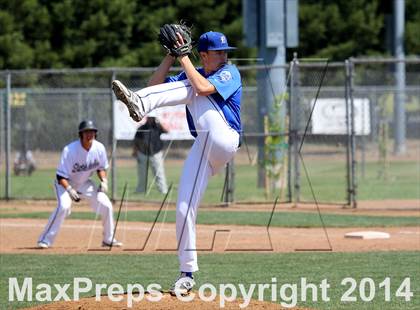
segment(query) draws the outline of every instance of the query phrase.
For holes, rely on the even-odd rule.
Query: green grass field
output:
[[[388,180],[378,179],[378,171],[382,168],[376,163],[367,163],[365,178],[358,176],[357,199],[362,200],[407,199],[420,199],[420,166],[418,162],[394,162],[390,164]],[[334,161],[316,161],[305,160],[310,178],[317,200],[323,202],[344,203],[346,199],[346,172],[344,162]],[[22,176],[11,176],[12,197],[19,199],[54,199],[53,180],[55,173],[54,169],[38,170],[30,177]],[[235,201],[262,201],[266,200],[264,189],[257,187],[257,166],[237,164],[235,171],[236,176],[235,183]],[[136,185],[136,169],[133,161],[133,167],[117,168],[117,194],[115,198],[120,199],[126,181],[129,189],[126,197],[130,200],[153,200],[157,201],[162,200],[163,196],[154,187],[147,196],[143,194],[136,194],[134,190]],[[203,202],[208,203],[220,203],[224,181],[224,173],[217,175],[210,180]],[[173,183],[176,192],[181,166],[166,165],[168,183]],[[302,168],[301,175],[301,199],[305,201],[313,201],[309,185]],[[274,192],[267,200],[272,201],[280,193]],[[0,185],[4,185],[4,175],[3,172],[0,176]],[[0,195],[4,196],[4,186],[0,187]]]
[[[197,287],[205,283],[212,283],[218,290],[219,284],[231,283],[238,287],[239,283],[245,284],[248,289],[250,284],[272,284],[272,278],[276,277],[278,289],[284,284],[297,284],[297,306],[319,309],[420,309],[420,252],[321,253],[199,253],[200,271],[196,273]],[[158,283],[166,290],[177,276],[178,260],[175,254],[61,255],[18,254],[0,254],[0,309],[15,309],[35,305],[35,302],[8,302],[8,278],[17,277],[21,283],[24,277],[33,277],[34,289],[38,283],[55,284],[72,283],[75,277],[87,277],[94,283],[118,283],[125,286],[129,283],[139,283],[145,286],[151,283]],[[367,163],[365,179],[358,178],[358,200],[406,199],[420,199],[419,187],[420,179],[419,164],[415,162],[400,162],[390,164],[389,181],[376,179],[380,167],[374,163]],[[323,161],[305,161],[318,201],[331,202],[344,202],[346,196],[344,163]],[[420,217],[348,215],[344,214],[322,214],[326,227],[377,227],[420,226]],[[12,196],[18,198],[54,199],[53,185],[54,169],[36,171],[31,177],[12,176]],[[221,210],[201,210],[198,215],[198,224],[214,224],[266,226],[270,218],[270,212],[249,212]],[[262,201],[266,199],[264,190],[256,187],[256,166],[236,165],[236,188],[235,197],[237,201]],[[271,221],[271,227],[321,227],[321,222],[317,213],[301,212],[276,212]],[[130,200],[162,200],[163,196],[153,189],[148,196],[133,193],[136,181],[136,172],[134,167],[117,168],[117,200],[121,197],[124,182],[128,182],[129,188],[126,198]],[[318,286],[326,278],[330,287],[327,294],[331,301],[322,301],[318,291],[318,301],[302,301],[300,282],[302,278]],[[204,198],[204,203],[219,203],[224,181],[224,174],[213,177]],[[156,219],[157,211],[128,210],[124,209],[119,220],[151,222]],[[34,218],[47,219],[51,212],[14,212],[10,207],[0,209],[0,218]],[[351,296],[358,300],[352,302],[340,301],[350,284],[341,284],[346,276],[355,279],[357,285]],[[410,280],[412,296],[409,302],[395,295],[399,287],[407,276]],[[173,182],[176,189],[181,167],[166,165],[169,183]],[[371,278],[375,288],[373,299],[368,302],[361,300],[361,294],[370,295],[369,287],[361,288],[366,278]],[[301,199],[312,201],[309,185],[302,170]],[[74,207],[71,219],[92,219],[96,216],[91,212],[80,212]],[[175,211],[163,211],[157,221],[175,222]],[[385,288],[380,285],[386,278],[390,279],[389,302],[385,296]],[[0,194],[4,194],[4,175],[0,174]],[[270,301],[271,290],[264,292],[264,300]],[[173,202],[176,198],[175,191],[169,198]],[[258,294],[254,291],[253,298],[258,298]],[[94,296],[93,291],[84,296]],[[275,192],[269,201],[274,201]],[[53,297],[56,292],[53,287]]]
[[[366,216],[356,215],[324,214],[321,213],[324,224],[328,227],[387,227],[410,226],[420,226],[420,217],[394,216]],[[260,226],[267,226],[270,219],[271,213],[267,212],[213,211],[202,210],[198,214],[197,224],[243,225]],[[301,228],[310,227],[322,227],[322,223],[317,213],[278,212],[273,214],[269,227],[297,227]],[[130,221],[153,222],[156,218],[158,211],[122,211],[120,218],[121,221]],[[12,213],[0,213],[0,218],[25,218],[46,219],[50,216],[50,212]],[[175,223],[175,211],[171,210],[167,211],[162,210],[157,221],[160,222],[164,219],[167,223]],[[94,219],[96,215],[92,212],[76,212],[71,213],[71,219]],[[114,219],[118,215],[114,212]]]
[[[299,253],[277,254],[271,253],[261,254],[207,254],[199,255],[200,271],[196,273],[197,287],[205,283],[212,283],[219,291],[219,285],[231,283],[237,287],[240,282],[248,289],[250,284],[272,284],[272,277],[277,279],[278,302],[280,302],[280,287],[285,284],[297,284],[297,305],[321,309],[420,309],[420,273],[418,252],[373,252],[371,253]],[[90,279],[93,284],[106,283],[104,284],[118,283],[125,287],[129,283],[139,283],[145,287],[153,282],[159,284],[166,290],[177,275],[177,255],[154,255],[150,254],[132,255],[16,255],[0,254],[1,267],[0,308],[4,309],[28,307],[36,302],[8,302],[8,278],[16,277],[21,285],[24,277],[32,277],[34,290],[39,283],[54,284],[73,283],[74,277],[85,277]],[[308,297],[311,301],[302,302],[301,291],[301,278],[306,278],[307,282],[319,285],[324,278],[330,286],[326,292],[331,301],[322,301],[320,289],[317,293],[318,301],[312,301],[312,294],[308,291]],[[340,301],[345,292],[350,288],[350,284],[342,285],[342,280],[347,277],[352,277],[358,285],[350,296],[357,297],[357,301],[347,302]],[[407,276],[410,280],[410,290],[413,294],[409,302],[395,294],[400,285]],[[369,295],[369,288],[360,289],[363,278],[372,278],[375,288],[375,292],[371,301],[361,301],[361,294]],[[385,289],[378,286],[386,277],[390,277],[390,301],[385,301]],[[271,289],[264,292],[264,300],[269,301],[271,297]],[[83,296],[92,296],[96,293],[91,291]],[[258,299],[257,289],[252,297]],[[72,284],[68,292],[72,298]],[[53,287],[52,292],[53,298],[57,292]]]

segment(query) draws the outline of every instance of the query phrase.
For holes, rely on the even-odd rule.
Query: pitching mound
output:
[[[213,301],[204,301],[199,298],[197,291],[195,297],[192,301],[182,301],[177,298],[165,293],[162,297],[160,301],[152,302],[145,298],[138,302],[133,302],[132,307],[130,308],[127,305],[127,295],[123,295],[123,300],[119,301],[111,301],[105,296],[102,297],[100,301],[96,301],[95,298],[86,298],[79,301],[69,301],[71,302],[62,301],[40,306],[28,308],[26,309],[35,310],[54,310],[58,309],[65,310],[69,310],[108,309],[192,309],[217,309],[221,308],[220,299],[218,295]],[[247,306],[243,309],[283,309],[306,310],[311,310],[308,308],[284,308],[277,304],[263,301],[251,300]],[[239,305],[245,306],[244,301],[238,298],[237,300],[230,302],[225,301],[223,309],[240,309]]]

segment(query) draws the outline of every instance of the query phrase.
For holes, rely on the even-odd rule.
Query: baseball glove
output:
[[[73,201],[78,202],[81,200],[79,195],[78,192],[69,185],[68,185],[66,189],[66,190],[68,193],[70,197]]]
[[[108,182],[106,178],[104,179],[100,182],[100,184],[98,188],[98,192],[108,193],[106,192],[108,192]]]
[[[160,32],[158,36],[158,40],[161,45],[166,49],[171,56],[177,57],[190,54],[192,50],[192,46],[191,29],[184,24],[165,24],[160,28]],[[176,33],[179,33],[183,39],[183,43],[180,47],[176,44],[179,39]]]

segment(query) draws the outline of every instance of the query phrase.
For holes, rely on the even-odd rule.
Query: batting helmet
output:
[[[91,120],[84,120],[79,124],[78,131],[80,133],[88,130],[92,130],[96,132],[98,131],[98,130],[93,121]]]

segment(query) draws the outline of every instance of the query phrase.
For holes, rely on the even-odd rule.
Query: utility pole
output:
[[[394,30],[393,43],[393,49],[395,57],[397,61],[395,68],[396,90],[394,98],[394,137],[395,141],[394,146],[394,153],[397,155],[403,155],[406,151],[406,130],[405,107],[405,65],[404,58],[405,60],[404,47],[404,34],[405,12],[405,0],[394,0],[393,11]]]
[[[296,47],[298,44],[298,0],[243,0],[244,14],[244,33],[247,46],[258,48],[258,59],[262,61],[256,63],[264,66],[264,69],[258,71],[257,78],[258,94],[257,105],[258,107],[257,116],[258,127],[260,132],[264,131],[263,117],[268,115],[271,120],[278,118],[285,118],[285,106],[275,113],[274,105],[278,96],[287,91],[286,82],[285,66],[286,60],[286,47]],[[264,139],[258,140],[258,161],[259,165],[258,174],[258,186],[261,187],[265,184],[264,153]],[[276,160],[281,161],[282,155],[280,149],[275,154]]]

